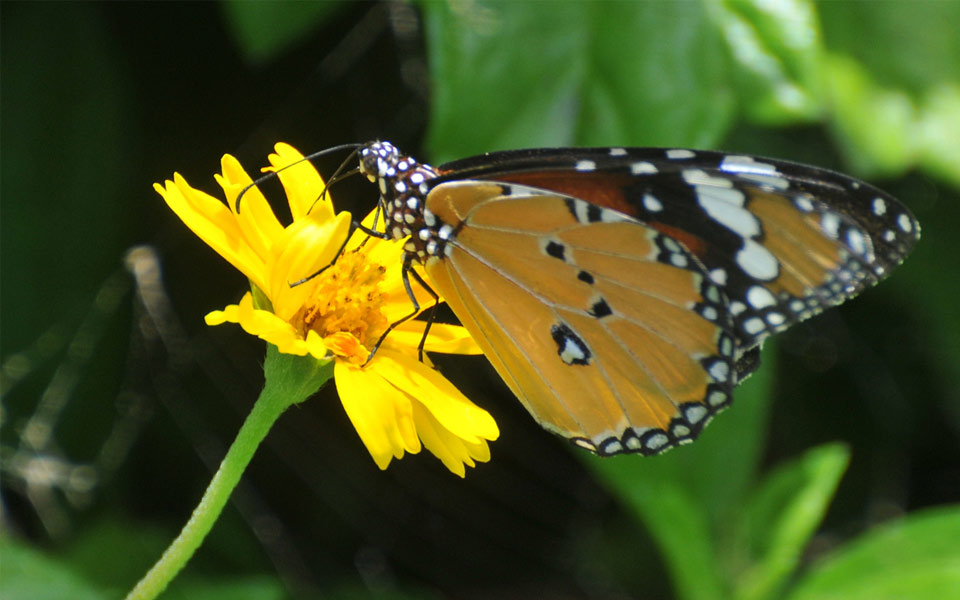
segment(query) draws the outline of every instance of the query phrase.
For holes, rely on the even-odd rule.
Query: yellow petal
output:
[[[320,223],[311,218],[299,219],[286,229],[277,244],[277,251],[272,262],[268,262],[267,267],[271,279],[267,291],[276,312],[282,318],[289,319],[300,309],[314,290],[317,282],[304,281],[331,264],[344,242],[351,226],[351,214],[344,211],[325,223]]]
[[[324,358],[327,353],[323,341],[318,335],[308,336],[306,340],[300,337],[291,325],[271,312],[257,309],[253,305],[252,293],[247,292],[237,305],[231,305],[220,311],[213,311],[204,318],[208,325],[217,325],[227,322],[238,323],[248,333],[256,336],[276,346],[281,353],[303,356],[309,353],[317,359]]]
[[[465,466],[474,467],[476,462],[486,462],[490,459],[489,447],[486,441],[482,440],[475,444],[470,443],[455,435],[440,425],[431,413],[418,403],[414,403],[414,417],[418,431],[425,447],[442,461],[445,466],[452,472],[462,477],[465,475]]]
[[[376,463],[381,469],[385,469],[393,458],[401,458],[405,452],[418,453],[422,447],[416,433],[410,399],[381,377],[342,361],[336,361],[334,375],[339,397],[351,422]]]
[[[423,348],[428,352],[434,352],[471,355],[482,354],[482,350],[473,339],[465,328],[460,326],[442,323],[432,323]],[[386,342],[391,346],[397,347],[418,348],[426,325],[426,321],[415,321],[411,320],[397,326],[390,332]]]
[[[257,187],[248,187],[253,181],[235,158],[230,155],[224,155],[221,161],[223,176],[214,176],[223,190],[229,208],[233,213],[248,245],[266,261],[270,254],[273,241],[281,235],[283,228],[266,199]],[[243,194],[238,212],[236,200],[241,193]]]
[[[325,183],[311,163],[303,158],[302,154],[288,144],[278,142],[275,146],[275,153],[268,156],[272,166],[264,170],[276,171],[284,187],[293,219],[295,221],[309,215],[321,223],[330,220],[334,217],[334,210],[329,193],[325,194]]]
[[[246,243],[234,216],[221,201],[191,187],[182,176],[176,173],[173,181],[166,180],[164,187],[155,183],[154,188],[164,199],[168,205],[195,234],[261,288],[265,284],[264,261]]]
[[[444,428],[467,441],[477,443],[483,439],[494,440],[500,435],[496,423],[489,413],[473,404],[451,383],[438,372],[418,361],[415,353],[402,353],[390,348],[381,347],[372,361],[367,365],[366,369],[378,372],[385,379],[423,404]]]

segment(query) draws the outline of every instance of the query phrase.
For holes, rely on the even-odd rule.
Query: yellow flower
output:
[[[278,143],[267,170],[276,170],[285,190],[293,222],[284,228],[257,187],[246,189],[237,211],[235,198],[253,182],[232,155],[222,157],[222,175],[215,176],[227,199],[227,204],[190,186],[180,174],[155,188],[186,225],[248,278],[255,293],[247,292],[238,303],[206,315],[206,324],[239,323],[244,330],[275,345],[280,352],[335,361],[334,378],[344,409],[379,468],[385,469],[392,459],[419,452],[423,444],[453,472],[464,477],[465,466],[489,460],[488,442],[500,434],[491,415],[473,404],[433,368],[426,355],[420,362],[418,348],[426,323],[412,319],[394,327],[368,363],[370,351],[390,325],[408,314],[413,307],[404,289],[401,270],[402,241],[376,239],[357,231],[347,242],[352,218],[348,212],[335,213],[318,172],[294,148]],[[470,354],[481,352],[465,329],[458,326],[433,323],[424,346],[425,351]],[[434,301],[425,291],[416,289],[420,306],[428,309]],[[363,223],[373,227],[373,212]]]

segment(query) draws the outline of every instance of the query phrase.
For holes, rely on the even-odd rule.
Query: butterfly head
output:
[[[434,168],[400,152],[397,148],[388,142],[377,141],[364,145],[359,152],[360,170],[371,182],[377,183],[381,194],[380,204],[384,214],[386,232],[396,240],[411,236],[404,249],[423,261],[428,255],[435,254],[435,242],[431,245],[440,227],[433,215],[425,209],[425,199],[430,189],[430,180],[437,177],[438,173]]]

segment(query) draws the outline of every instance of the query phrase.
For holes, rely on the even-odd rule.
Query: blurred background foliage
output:
[[[2,329],[2,526],[0,586],[5,599],[119,597],[148,568],[183,524],[260,389],[263,347],[234,328],[205,329],[201,316],[239,298],[247,283],[170,215],[149,185],[179,171],[194,185],[210,190],[221,153],[234,153],[253,173],[277,140],[308,150],[382,137],[431,162],[513,147],[580,145],[661,145],[712,148],[799,160],[867,177],[904,200],[925,227],[918,249],[888,282],[768,343],[761,371],[739,389],[736,405],[712,424],[697,443],[656,458],[599,459],[580,453],[536,427],[482,359],[437,360],[440,367],[502,425],[492,460],[457,480],[429,455],[409,456],[378,472],[329,389],[280,419],[208,541],[165,597],[202,599],[519,597],[592,598],[960,598],[960,256],[960,2],[493,2],[462,1],[412,3],[2,3],[2,222]],[[359,181],[336,190],[344,206],[367,211],[376,193]]]

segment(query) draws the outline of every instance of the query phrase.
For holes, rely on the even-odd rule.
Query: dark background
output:
[[[179,172],[195,186],[216,193],[212,177],[224,152],[235,154],[252,173],[279,139],[307,152],[346,142],[385,138],[423,159],[433,92],[421,19],[412,7],[357,3],[335,7],[307,34],[267,61],[244,56],[216,3],[122,4],[3,3],[2,221],[3,485],[4,530],[68,561],[89,579],[118,591],[136,580],[184,522],[260,389],[263,344],[230,327],[205,328],[202,315],[239,298],[247,282],[181,224],[149,186]],[[442,371],[496,417],[503,436],[492,445],[493,459],[458,480],[426,453],[394,462],[385,473],[375,468],[330,388],[283,417],[258,454],[227,512],[184,576],[278,575],[293,595],[349,590],[420,590],[457,597],[475,595],[584,597],[668,597],[671,591],[660,560],[643,527],[629,517],[574,451],[533,424],[482,358],[438,359]],[[889,283],[786,334],[764,353],[774,376],[763,463],[770,466],[823,442],[841,440],[854,456],[817,540],[826,547],[856,535],[873,523],[916,509],[960,501],[956,339],[946,339],[941,314],[924,310],[926,296],[957,293],[957,190],[921,171],[874,181],[905,200],[926,228],[919,249]],[[775,154],[781,143],[790,157],[839,168],[845,167],[826,130],[817,124],[772,130],[745,124],[733,129],[720,148]],[[144,302],[123,264],[130,248],[145,244],[155,249],[164,270]],[[349,183],[336,198],[361,212],[371,208],[377,195],[361,183]],[[55,458],[51,482],[25,478],[24,457]],[[337,160],[318,167],[329,175]]]

